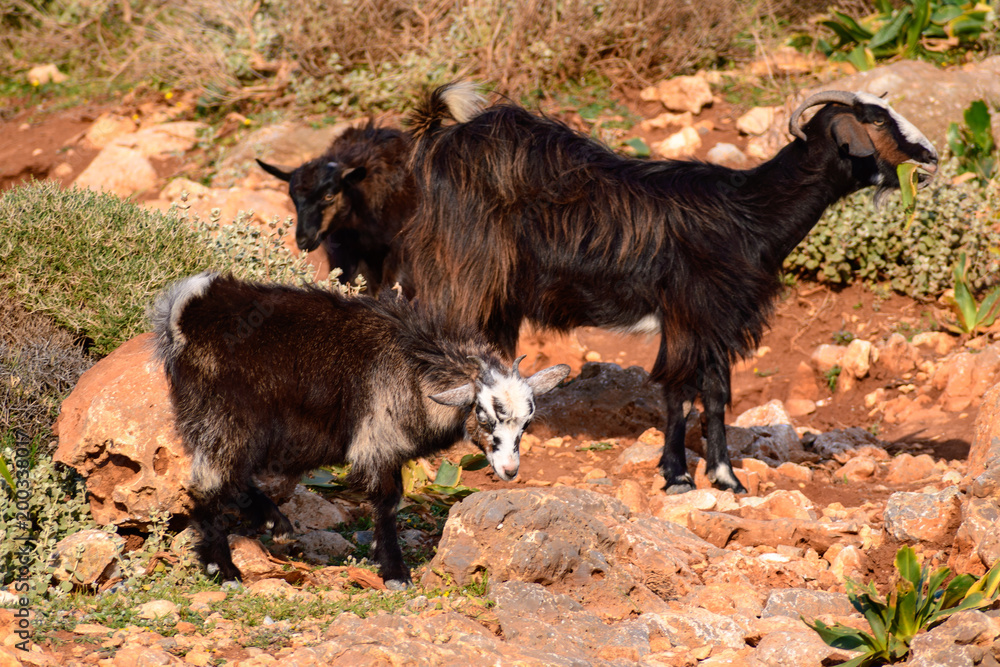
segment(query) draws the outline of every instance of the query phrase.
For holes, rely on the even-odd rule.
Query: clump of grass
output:
[[[44,313],[58,325],[87,340],[93,354],[103,355],[146,329],[146,310],[158,292],[173,280],[208,269],[229,271],[242,278],[288,282],[307,280],[312,271],[282,248],[279,233],[270,239],[264,231],[240,219],[227,226],[216,220],[205,221],[147,210],[112,195],[73,188],[63,190],[54,182],[39,182],[13,188],[0,199],[0,263],[6,268],[0,277],[0,296],[23,305],[31,312]]]

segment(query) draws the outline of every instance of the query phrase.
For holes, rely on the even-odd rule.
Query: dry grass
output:
[[[749,59],[759,46],[756,27],[803,25],[808,17],[827,8],[822,0],[760,0],[748,3],[735,0],[526,0],[515,7],[502,0],[356,0],[267,2],[256,0],[120,0],[116,2],[0,0],[0,66],[17,71],[37,62],[55,62],[68,69],[114,82],[145,82],[188,89],[206,89],[208,100],[296,104],[400,106],[425,85],[465,76],[492,83],[509,95],[518,96],[537,89],[548,89],[596,75],[615,85],[642,86],[664,77],[723,62]]]

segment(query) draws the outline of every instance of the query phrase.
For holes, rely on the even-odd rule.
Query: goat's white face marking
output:
[[[930,141],[909,121],[897,112],[882,98],[866,92],[855,92],[856,98],[863,103],[881,107],[885,109],[893,120],[906,140],[912,143],[923,147],[936,157],[937,153]]]
[[[513,480],[517,475],[519,467],[519,442],[524,430],[534,413],[535,404],[532,390],[526,381],[517,374],[503,376],[493,373],[478,391],[474,408],[475,416],[488,440],[482,443],[487,459],[500,479],[507,481]]]

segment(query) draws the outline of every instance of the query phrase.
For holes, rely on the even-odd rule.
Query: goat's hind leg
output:
[[[209,575],[217,573],[224,582],[242,579],[240,571],[234,564],[228,538],[233,519],[225,511],[233,503],[227,502],[230,498],[217,491],[203,496],[195,495],[191,518],[199,535],[195,550]]]
[[[725,431],[724,414],[730,398],[730,370],[728,362],[715,362],[706,368],[699,377],[702,400],[705,409],[702,418],[703,431],[706,439],[706,476],[719,488],[739,493],[748,493],[746,489],[735,475],[730,461]]]
[[[284,515],[273,501],[255,485],[251,483],[246,492],[249,503],[245,510],[254,530],[266,529],[271,531],[274,538],[279,541],[287,540],[293,532],[293,527],[288,518]]]

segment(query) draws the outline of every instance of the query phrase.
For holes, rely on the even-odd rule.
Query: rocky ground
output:
[[[980,574],[1000,556],[1000,385],[1000,326],[971,340],[928,330],[927,322],[948,318],[939,306],[853,287],[839,292],[810,284],[790,287],[757,354],[735,368],[727,435],[735,467],[749,491],[744,497],[712,489],[703,473],[703,443],[695,405],[687,429],[688,459],[699,490],[665,497],[656,467],[662,442],[659,391],[647,381],[656,342],[583,328],[564,338],[524,331],[522,349],[534,364],[571,363],[575,380],[545,397],[538,423],[522,442],[522,474],[514,484],[497,482],[487,471],[465,471],[461,483],[483,490],[453,507],[441,535],[423,525],[402,531],[410,552],[434,556],[416,571],[417,589],[401,599],[364,566],[327,566],[329,555],[345,557],[366,539],[364,529],[344,535],[334,530],[364,513],[356,501],[279,485],[270,488],[300,531],[292,546],[235,537],[233,547],[248,584],[241,590],[196,590],[145,603],[123,624],[88,607],[60,613],[59,630],[35,638],[30,652],[17,652],[13,612],[0,610],[0,665],[146,665],[393,664],[660,665],[824,665],[846,660],[851,654],[826,646],[801,618],[868,627],[845,596],[846,580],[873,581],[886,592],[894,581],[893,559],[900,545],[913,544],[925,564]],[[105,187],[163,209],[187,191],[189,205],[206,217],[217,207],[225,220],[250,207],[260,221],[293,213],[281,184],[250,166],[253,156],[295,165],[321,149],[339,128],[288,124],[259,128],[235,116],[214,131],[189,119],[191,99],[125,100],[114,108],[77,108],[35,120],[26,116],[0,126],[0,178],[5,187],[30,175]],[[118,524],[122,538],[97,531],[78,534],[60,547],[61,559],[85,552],[91,556],[58,576],[123,596],[114,563],[116,553],[142,545],[139,533],[160,510],[182,515],[188,503],[183,482],[190,467],[173,431],[162,375],[142,336],[124,345],[88,371],[62,409],[56,458],[86,474],[95,521]],[[641,136],[661,155],[706,157],[722,143],[726,161],[751,163],[767,156],[780,137],[788,104],[745,115],[711,93],[668,104],[674,92],[661,86],[628,102],[647,121],[622,136]],[[899,63],[861,75],[849,87],[884,88],[915,105],[899,109],[931,135],[942,134],[948,117],[998,80],[989,66],[952,73],[960,85],[946,86],[916,63]],[[1000,617],[970,610],[917,638],[908,665],[994,665],[1000,657]],[[272,608],[298,608],[278,619],[249,612],[255,599]],[[159,560],[174,568],[185,553],[180,541]],[[912,88],[921,82],[949,93],[936,95]],[[378,600],[402,600],[381,613]],[[917,104],[928,109],[925,123],[916,114]],[[450,461],[474,450],[459,446]],[[421,463],[433,473],[440,459]]]

